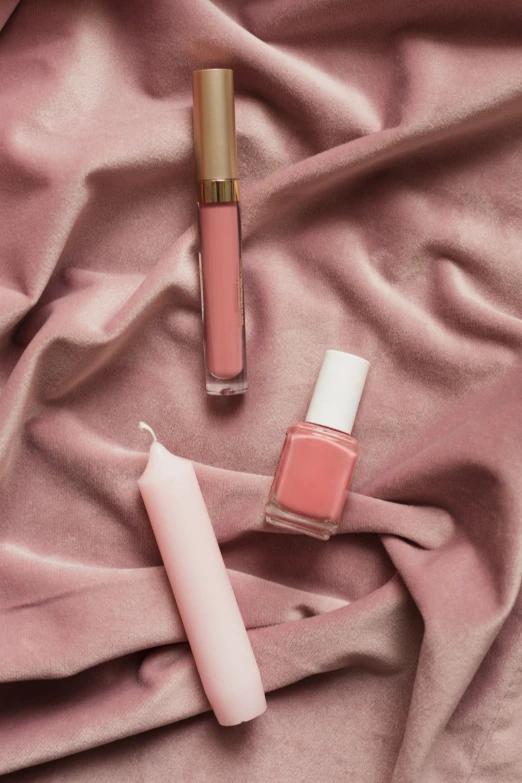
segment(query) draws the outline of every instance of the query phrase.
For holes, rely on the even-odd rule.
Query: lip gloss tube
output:
[[[245,327],[241,251],[241,238],[234,102],[233,71],[229,69],[204,69],[192,73],[193,98],[194,145],[196,166],[199,238],[199,261],[203,324],[206,391],[212,395],[242,395],[247,389]]]

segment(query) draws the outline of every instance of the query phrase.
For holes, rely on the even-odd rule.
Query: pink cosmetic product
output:
[[[207,393],[214,395],[242,395],[247,389],[245,327],[241,251],[241,241],[234,101],[233,71],[226,69],[207,69],[193,72],[193,103],[194,145],[196,165],[199,234],[200,252],[199,258],[204,340],[204,355]]]
[[[288,430],[265,510],[267,522],[280,528],[300,532],[326,541],[337,530],[360,448],[351,433],[370,363],[362,358],[341,351],[327,350],[305,420],[292,426]]]
[[[139,424],[153,436],[148,463],[138,483],[204,690],[219,723],[225,727],[252,720],[266,711],[266,701],[260,674],[249,639],[214,532],[192,463],[171,453],[159,443],[149,425]]]

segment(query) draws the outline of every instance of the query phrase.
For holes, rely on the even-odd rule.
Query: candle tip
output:
[[[152,428],[144,422],[140,421],[139,424],[139,428],[146,431],[152,436],[154,444],[155,443],[157,442],[157,438]]]

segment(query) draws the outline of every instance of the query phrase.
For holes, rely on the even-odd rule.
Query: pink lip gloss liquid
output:
[[[369,367],[365,359],[339,351],[329,350],[325,355],[305,421],[291,426],[288,430],[265,510],[267,522],[280,528],[294,530],[325,541],[337,530],[359,452],[358,444],[351,433]]]
[[[233,72],[228,69],[207,69],[193,72],[194,144],[195,148],[200,252],[199,258],[204,338],[204,353],[207,393],[214,395],[230,395],[243,394],[247,388],[244,305],[242,273],[240,217],[234,103]]]

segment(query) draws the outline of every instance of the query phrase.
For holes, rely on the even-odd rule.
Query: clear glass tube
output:
[[[247,388],[245,326],[241,250],[241,234],[239,204],[235,202],[198,203],[198,215],[200,250],[199,259],[204,342],[204,355],[207,393],[214,395],[232,395],[243,394]]]

